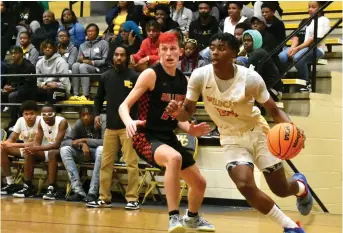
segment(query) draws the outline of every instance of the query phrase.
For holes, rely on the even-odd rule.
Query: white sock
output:
[[[9,185],[14,183],[14,180],[12,176],[7,176],[9,177],[6,177],[7,184]]]
[[[300,196],[304,194],[306,190],[306,188],[304,184],[302,182],[298,181],[297,182],[299,186],[299,191],[296,195],[296,196]]]
[[[298,225],[287,216],[275,205],[274,205],[272,209],[270,211],[266,216],[270,218],[270,219],[278,224],[283,228],[298,228]]]

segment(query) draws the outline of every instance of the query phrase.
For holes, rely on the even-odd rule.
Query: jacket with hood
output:
[[[31,44],[30,44],[26,50],[26,52],[24,54],[24,58],[28,60],[35,66],[39,59],[39,53],[35,47]]]
[[[84,26],[78,22],[72,24],[66,29],[65,26],[66,25],[63,25],[59,27],[58,31],[62,30],[67,30],[69,32],[70,36],[70,40],[78,49],[80,45],[85,42],[86,35]]]
[[[109,50],[109,45],[107,41],[102,39],[103,38],[99,37],[96,40],[92,41],[87,40],[87,41],[80,45],[78,57],[79,57],[83,56],[85,59],[89,59],[94,61],[94,66],[97,67],[102,67],[107,65],[106,62]]]
[[[32,43],[36,48],[40,48],[40,45],[44,40],[49,39],[53,41],[57,40],[56,39],[57,33],[59,26],[58,20],[49,24],[41,24],[41,27],[39,28],[33,33],[32,38]]]
[[[57,53],[56,52],[53,56],[48,59],[44,57],[37,62],[36,67],[36,74],[68,74],[68,65],[64,59]],[[48,77],[46,78],[37,78],[37,86],[40,87],[48,82],[55,82],[59,83],[59,84],[58,88],[65,89],[69,95],[71,87],[69,77]]]
[[[64,60],[68,63],[68,69],[70,70],[72,69],[72,65],[77,61],[78,55],[78,50],[76,46],[74,46],[74,44],[70,42],[67,48],[66,49],[65,53],[59,53]],[[62,45],[58,45],[59,47]]]
[[[12,87],[16,88],[16,89],[20,88],[28,92],[33,91],[36,89],[36,82],[35,78],[31,77],[26,77],[24,78],[17,74],[35,74],[36,72],[34,65],[28,60],[24,58],[22,63],[20,64],[8,64],[7,67],[7,74],[16,74],[19,76],[17,77],[8,78],[8,83],[10,83]]]
[[[212,35],[218,33],[219,29],[219,23],[214,16],[210,16],[211,18],[210,22],[206,25],[202,25],[200,18],[192,22],[191,22],[189,30],[189,38],[197,40],[198,47],[200,51],[204,49],[209,45],[209,41]]]

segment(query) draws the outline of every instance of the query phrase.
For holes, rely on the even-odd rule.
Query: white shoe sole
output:
[[[32,197],[35,195],[26,196],[23,194],[13,194],[13,197],[20,198],[25,198]]]
[[[86,206],[92,208],[112,208],[112,205],[101,205],[91,204],[87,203]]]
[[[125,206],[125,209],[128,210],[137,210],[141,207],[137,206],[139,207],[131,207]]]
[[[184,233],[186,232],[186,228],[184,226],[180,225],[176,226],[174,228],[168,229],[168,233]]]
[[[43,200],[56,200],[56,198],[52,197],[43,196]]]

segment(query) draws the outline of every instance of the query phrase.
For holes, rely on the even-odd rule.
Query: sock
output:
[[[179,210],[174,210],[169,212],[169,217],[173,215],[178,215],[179,214]]]
[[[14,180],[12,176],[7,176],[9,177],[6,177],[7,184],[9,185],[14,184]]]
[[[187,217],[194,217],[198,216],[198,211],[197,213],[193,213],[189,211],[188,211],[187,215],[189,216]]]
[[[299,192],[295,195],[299,197],[303,196],[306,196],[307,194],[306,186],[305,186],[303,182],[299,181],[297,181],[297,182],[299,186]]]
[[[273,207],[266,216],[270,218],[273,221],[279,225],[283,228],[298,228],[298,225],[287,216],[275,205]]]
[[[32,181],[26,181],[24,182],[27,186],[31,187],[29,186],[32,186]]]

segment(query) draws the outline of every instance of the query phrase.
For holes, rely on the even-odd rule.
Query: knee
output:
[[[197,182],[196,187],[199,191],[204,192],[206,188],[206,181],[203,176],[200,176],[200,178]]]
[[[48,155],[49,161],[56,160],[57,160],[58,156],[59,156],[59,152],[56,150],[52,150],[48,152]]]
[[[75,74],[79,73],[79,71],[80,63],[77,62],[73,64],[72,67],[72,73]]]
[[[11,103],[15,103],[17,98],[16,99],[17,95],[17,92],[14,92],[10,93],[8,97],[8,101]]]
[[[88,68],[89,65],[84,63],[83,63],[81,64],[80,64],[79,68],[79,72],[83,74],[88,74],[89,73],[87,68]]]
[[[283,198],[288,197],[289,195],[287,191],[286,193],[285,187],[280,185],[276,185],[278,186],[271,186],[270,188],[273,193],[277,196]]]
[[[61,148],[60,149],[60,154],[62,159],[64,159],[70,156],[71,156],[71,147],[69,146],[65,146]]]
[[[95,159],[98,160],[96,159],[101,159],[103,150],[103,146],[99,146],[96,148],[95,155]]]
[[[24,157],[25,161],[30,160],[32,160],[34,156],[33,154],[24,154]]]
[[[167,163],[167,166],[176,166],[181,168],[182,161],[182,157],[181,154],[177,153],[174,154],[169,156]]]
[[[240,182],[236,182],[237,189],[245,196],[250,195],[254,195],[254,194],[256,191],[256,185],[253,184],[253,183],[245,181],[238,181]]]

